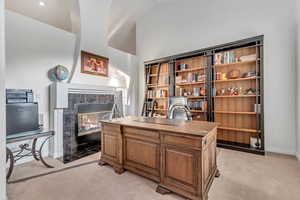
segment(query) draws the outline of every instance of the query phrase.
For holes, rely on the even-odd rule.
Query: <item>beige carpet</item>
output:
[[[156,184],[154,182],[128,172],[121,175],[116,175],[110,166],[100,167],[95,163],[38,178],[23,182],[8,185],[8,194],[9,200],[181,200],[184,199],[174,194],[163,196],[155,192]],[[222,174],[220,178],[215,179],[213,184],[209,193],[209,200],[300,200],[300,162],[289,156],[279,156],[275,155],[261,156],[222,149],[218,157],[218,162],[219,168]],[[97,156],[86,158],[85,161],[97,158]],[[20,166],[20,173],[25,166]],[[84,161],[76,161],[79,163]]]
[[[54,159],[46,158],[47,163],[55,167],[53,168],[48,168],[44,166],[41,162],[34,161],[16,166],[14,169],[12,174],[9,180],[9,184],[11,182],[19,181],[23,179],[25,179],[29,177],[37,176],[57,171],[79,165],[87,163],[87,164],[94,161],[96,162],[100,157],[100,154],[94,154],[92,155],[72,162],[67,164],[63,164],[61,161]]]

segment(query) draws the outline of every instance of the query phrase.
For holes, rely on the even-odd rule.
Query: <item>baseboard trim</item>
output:
[[[280,149],[270,148],[272,149],[268,149],[264,150],[267,152],[280,154],[285,155],[287,155],[296,156],[297,154],[297,152],[293,151],[285,151],[281,149]]]
[[[291,154],[281,153],[274,152],[266,151],[266,155],[269,156],[267,155],[272,156],[279,156],[288,158],[297,159],[298,159],[296,155],[294,154],[295,155]]]

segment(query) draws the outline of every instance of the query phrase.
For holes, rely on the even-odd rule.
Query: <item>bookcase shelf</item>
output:
[[[148,88],[167,88],[170,86],[168,85],[148,85]]]
[[[188,99],[198,99],[207,98],[207,96],[187,96]]]
[[[164,100],[168,99],[170,97],[151,97],[153,98],[148,98],[151,99]]]
[[[224,111],[214,111],[214,113],[221,114],[234,114],[249,115],[255,115],[260,113],[254,112],[238,112]]]
[[[260,96],[258,95],[230,95],[232,96],[227,95],[225,96],[213,96],[213,98],[246,98]]]
[[[180,86],[185,86],[196,85],[205,84],[205,82],[204,81],[200,81],[198,82],[184,83],[178,83],[175,85]]]
[[[244,132],[253,133],[257,133],[260,131],[253,129],[249,129],[237,128],[223,127],[218,127],[218,129],[231,131]]]
[[[176,70],[176,73],[184,73],[188,72],[199,71],[207,69],[207,67],[195,67],[197,68],[193,68],[181,70]]]
[[[149,98],[154,104],[154,117],[166,117],[168,105],[169,97],[178,96],[186,96],[194,120],[219,122],[218,133],[218,146],[250,152],[264,154],[264,109],[263,104],[264,98],[263,75],[263,36],[254,37],[230,43],[202,49],[195,51],[171,56],[156,60],[145,62],[146,76],[149,72],[149,79],[146,78],[146,90],[152,92],[164,90],[166,95],[153,96]],[[168,79],[168,84],[159,81]],[[160,65],[163,69],[158,74]],[[259,142],[259,146],[253,147]]]
[[[230,63],[226,64],[217,64],[213,66],[216,67],[225,67],[237,65],[241,65],[245,64],[254,63],[260,60],[258,59],[255,60],[243,61]]]
[[[240,78],[234,79],[220,80],[214,80],[215,83],[223,82],[227,82],[240,81],[255,80],[260,78],[258,77],[251,77],[247,78]]]
[[[192,113],[206,113],[208,111],[195,110],[191,110]]]

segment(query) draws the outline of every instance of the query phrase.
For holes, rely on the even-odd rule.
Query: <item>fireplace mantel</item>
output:
[[[99,94],[112,95],[116,96],[117,90],[118,89],[114,87],[104,86],[85,85],[79,84],[70,84],[64,83],[56,82],[50,85],[50,125],[51,129],[55,131],[55,135],[53,139],[50,144],[50,156],[57,158],[62,158],[63,156],[63,117],[63,109],[68,108],[68,99],[69,94]]]
[[[83,85],[79,84],[70,84],[55,82],[57,83],[53,83],[50,87],[51,95],[51,109],[59,109],[68,108],[68,95],[69,93],[88,94],[115,94],[117,88],[114,87],[104,86]]]

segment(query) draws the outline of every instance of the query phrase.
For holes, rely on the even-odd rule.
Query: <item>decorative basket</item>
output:
[[[233,70],[228,73],[228,78],[231,79],[235,79],[240,78],[240,70],[236,69]]]

